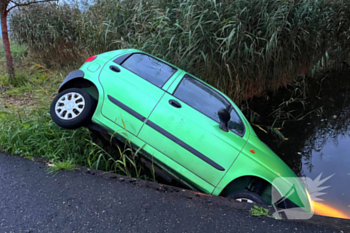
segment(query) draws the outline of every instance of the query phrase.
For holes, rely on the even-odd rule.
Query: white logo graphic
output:
[[[330,187],[330,186],[319,187],[334,175],[329,176],[321,180],[322,173],[313,180],[308,177],[304,177],[296,178],[298,177],[284,178],[281,177],[274,179],[273,183],[271,198],[271,203],[276,211],[272,215],[277,219],[285,218],[288,219],[304,219],[302,220],[309,219],[314,215],[313,201],[322,201],[324,200],[318,197],[327,193],[323,192],[320,192]],[[277,190],[273,187],[284,187],[284,190]]]

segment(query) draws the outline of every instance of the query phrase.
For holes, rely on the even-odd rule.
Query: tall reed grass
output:
[[[109,0],[97,0],[84,11],[77,5],[39,4],[19,11],[11,16],[11,25],[12,35],[20,42],[28,45],[31,51],[54,63],[79,61],[87,54],[96,54],[111,50],[133,47],[146,51],[177,65],[215,86],[235,100],[260,95],[262,91],[267,89],[274,90],[289,83],[297,77],[311,75],[315,72],[336,68],[350,62],[350,49],[348,42],[350,35],[350,2],[346,0],[195,0],[133,0],[127,1]]]

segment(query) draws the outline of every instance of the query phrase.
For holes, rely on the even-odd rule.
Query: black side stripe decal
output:
[[[198,151],[181,140],[168,132],[151,121],[149,120],[145,123],[157,131],[176,143],[182,147],[198,157],[212,166],[217,169],[221,171],[225,171],[225,169],[207,157]]]
[[[108,94],[108,99],[113,103],[121,108],[138,119],[141,121],[144,121],[146,118],[129,107],[122,103],[116,99],[109,95]]]
[[[201,153],[192,147],[173,135],[156,124],[149,120],[145,123],[155,130],[162,134],[182,147],[198,157],[215,168],[221,171],[225,171],[225,169],[218,164]],[[109,95],[108,94],[108,99],[115,104],[121,108],[141,121],[145,121],[147,119],[146,118],[129,107],[114,98]]]

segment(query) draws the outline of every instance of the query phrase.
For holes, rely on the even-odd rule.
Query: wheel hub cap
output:
[[[55,106],[55,112],[58,117],[64,120],[72,120],[78,117],[83,111],[85,107],[85,101],[84,97],[80,94],[76,92],[69,92],[60,97],[57,102]]]
[[[73,108],[74,104],[75,103],[69,102],[71,103],[68,103],[66,108],[67,110],[71,110]]]

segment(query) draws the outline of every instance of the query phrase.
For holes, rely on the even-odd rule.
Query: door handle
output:
[[[112,71],[116,72],[120,72],[121,70],[116,66],[112,65],[109,67]]]
[[[173,99],[169,100],[170,105],[171,105],[177,108],[181,108],[181,104],[175,100],[171,100]]]

